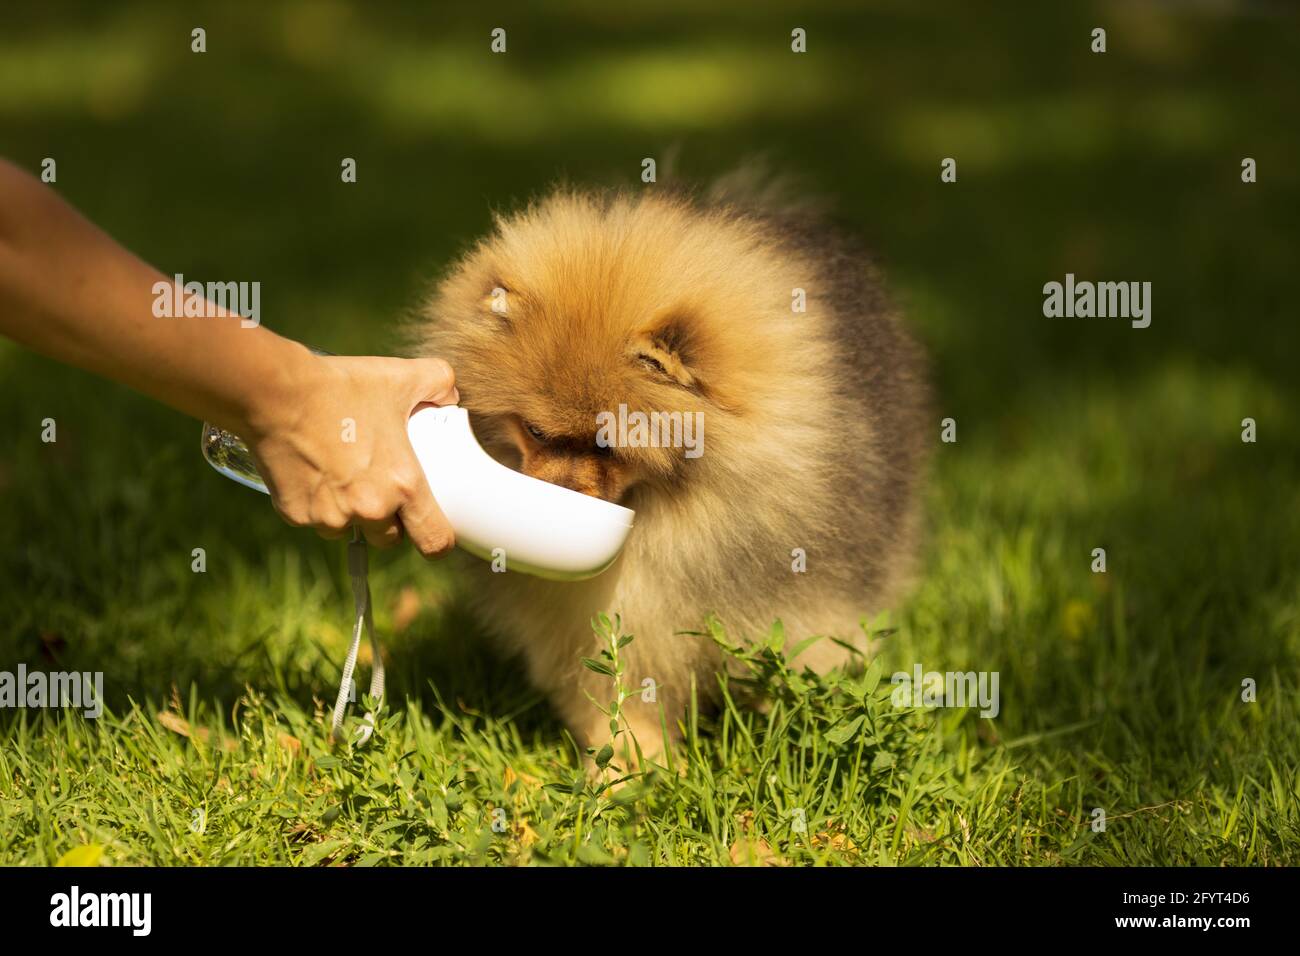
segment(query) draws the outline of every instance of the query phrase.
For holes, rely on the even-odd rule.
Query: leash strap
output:
[[[333,739],[341,739],[341,730],[353,683],[353,679],[363,628],[368,635],[372,651],[372,671],[369,695],[377,700],[383,699],[385,680],[380,646],[374,631],[371,597],[368,581],[368,556],[367,547],[359,528],[354,528],[353,540],[348,544],[348,565],[355,606],[353,632],[332,717],[331,735]],[[358,744],[365,744],[373,734],[375,717],[373,711],[364,714],[364,723],[358,730]]]

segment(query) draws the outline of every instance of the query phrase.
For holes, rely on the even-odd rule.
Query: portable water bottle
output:
[[[599,574],[615,561],[633,526],[634,513],[631,509],[527,476],[503,465],[487,454],[475,439],[466,409],[456,406],[426,406],[417,410],[408,420],[408,435],[432,492],[455,532],[458,546],[483,559],[502,563],[504,569],[557,580],[578,580]],[[217,471],[242,485],[266,493],[267,488],[245,443],[236,435],[205,422],[202,435],[202,454]]]

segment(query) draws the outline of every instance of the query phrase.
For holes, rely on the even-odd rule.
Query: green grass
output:
[[[32,168],[56,156],[63,195],[165,272],[262,280],[268,325],[333,351],[382,351],[424,283],[502,207],[564,175],[582,183],[632,180],[642,158],[682,140],[689,171],[707,174],[764,149],[836,200],[839,214],[870,237],[934,362],[940,414],[958,420],[958,442],[936,445],[922,574],[909,601],[879,622],[880,657],[865,674],[816,678],[764,648],[767,635],[682,635],[682,640],[726,640],[763,689],[731,685],[722,710],[692,712],[672,769],[607,789],[585,777],[581,754],[516,665],[494,658],[462,605],[455,572],[405,553],[374,556],[372,582],[390,682],[379,736],[362,750],[328,744],[328,714],[346,647],[350,596],[339,547],[282,526],[262,498],[217,477],[199,458],[197,425],[113,386],[0,345],[0,668],[103,670],[109,709],[98,721],[63,712],[0,711],[0,863],[51,863],[88,844],[111,866],[147,863],[1170,864],[1293,865],[1300,862],[1300,343],[1293,317],[1300,141],[1293,114],[1299,54],[1293,20],[1049,5],[921,16],[898,5],[867,16],[828,2],[806,14],[811,53],[786,61],[787,15],[762,3],[728,15],[685,5],[615,21],[577,3],[545,18],[523,6],[470,19],[428,19],[425,4],[364,14],[343,5],[213,5],[191,15],[148,4],[17,14],[0,39],[0,153]],[[1154,282],[1153,327],[1042,319],[1040,287],[1064,274]],[[928,670],[998,671],[1000,715],[893,707],[888,675],[919,662]],[[510,28],[511,54],[495,61],[475,52],[498,20]],[[1110,28],[1110,53],[1093,58],[1082,39],[1097,21]],[[194,24],[209,28],[207,60],[187,52]],[[339,186],[338,159],[358,156],[360,182]],[[938,158],[958,157],[959,183],[939,185]],[[1241,156],[1260,159],[1260,183],[1239,183]],[[1239,440],[1245,416],[1260,423],[1257,444]],[[39,441],[44,418],[58,421],[58,442]],[[1091,573],[1093,548],[1107,549],[1107,573]],[[1243,679],[1257,682],[1257,702],[1241,700]]]

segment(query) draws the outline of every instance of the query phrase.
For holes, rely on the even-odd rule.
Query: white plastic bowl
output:
[[[458,546],[488,561],[504,556],[506,569],[558,580],[580,580],[601,573],[616,559],[633,525],[634,510],[527,476],[502,465],[485,452],[474,437],[466,409],[457,406],[429,407],[418,410],[408,421],[408,434],[433,494],[454,529]]]

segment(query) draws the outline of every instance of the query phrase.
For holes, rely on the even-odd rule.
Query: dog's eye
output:
[[[540,443],[545,443],[549,440],[547,434],[535,425],[529,422],[524,422],[524,428],[532,438]]]
[[[660,374],[664,375],[668,374],[662,362],[652,356],[643,353],[638,355],[638,360],[646,367]]]

